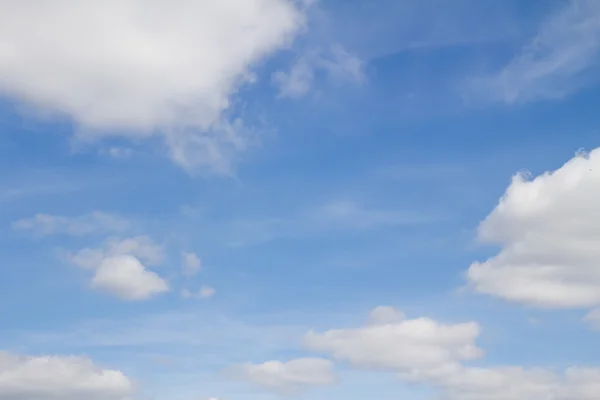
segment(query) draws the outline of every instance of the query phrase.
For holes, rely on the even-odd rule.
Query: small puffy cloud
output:
[[[299,58],[288,72],[278,71],[274,74],[272,79],[279,89],[279,96],[294,98],[303,96],[312,88],[314,76],[314,72],[313,68],[305,58]]]
[[[161,293],[167,292],[169,288],[168,284],[154,272],[147,270],[138,259],[130,255],[122,255],[103,259],[96,271],[91,283],[93,288],[99,289],[112,294],[124,300],[144,300]]]
[[[600,61],[600,2],[593,0],[572,0],[565,3],[564,7],[553,14],[542,23],[539,31],[514,59],[494,75],[478,82],[484,90],[490,97],[510,104],[542,98],[560,98],[579,88],[586,79],[584,74],[597,66]]]
[[[230,376],[236,379],[246,381],[262,387],[269,390],[286,393],[291,393],[296,392],[306,386],[320,386],[329,384],[334,381],[333,366],[331,362],[327,360],[319,358],[301,358],[286,362],[274,361],[270,361],[260,364],[255,364],[247,363],[233,367],[228,372]]]
[[[30,218],[22,219],[17,221],[12,224],[13,228],[20,231],[29,231],[38,236],[47,236],[61,234],[76,236],[83,236],[87,235],[126,231],[130,226],[128,221],[116,215],[103,212],[98,211],[75,217],[59,216],[39,213]]]
[[[147,269],[142,260],[148,265],[156,265],[161,263],[163,259],[162,247],[156,244],[149,238],[145,236],[141,236],[120,240],[114,238],[108,239],[101,249],[92,249],[86,248],[74,253],[67,254],[66,258],[73,264],[85,269],[95,271],[91,283],[92,287],[114,295],[125,300],[143,300],[168,291],[169,287],[168,283],[156,273]]]
[[[191,252],[185,252],[182,254],[183,262],[183,275],[189,277],[196,275],[201,270],[202,266],[201,260],[195,253]]]
[[[479,226],[478,236],[481,241],[501,245],[500,252],[486,261],[473,263],[467,271],[467,277],[471,286],[478,292],[533,306],[558,308],[581,307],[593,307],[600,304],[600,270],[597,263],[600,258],[600,207],[600,148],[588,154],[579,154],[560,168],[530,179],[523,174],[517,174],[496,207]]]
[[[252,70],[255,65],[280,49],[288,46],[304,22],[304,12],[294,0],[222,0],[218,1],[160,0],[149,2],[141,0],[108,0],[97,2],[65,0],[58,2],[13,3],[0,2],[0,94],[25,103],[45,113],[54,113],[69,117],[82,127],[78,136],[91,140],[110,135],[137,139],[159,135],[163,137],[173,160],[187,168],[200,168],[226,172],[231,154],[245,148],[238,129],[223,116],[230,109],[232,98],[240,86],[254,81]]]
[[[380,308],[373,311],[371,317],[380,323],[354,328],[330,330],[322,333],[311,331],[305,336],[305,345],[311,350],[331,355],[334,359],[347,362],[356,367],[371,369],[391,369],[407,379],[421,379],[434,376],[457,368],[461,361],[477,359],[483,355],[482,351],[476,346],[475,341],[480,331],[478,324],[473,322],[445,325],[428,318],[408,319],[401,319],[399,311],[395,311],[391,308]]]
[[[21,356],[0,352],[0,398],[8,400],[78,400],[82,399],[97,400],[125,400],[130,398],[134,391],[134,386],[131,380],[120,371],[103,369],[93,363],[90,359],[78,357],[43,356],[39,357]]]
[[[592,328],[599,330],[600,330],[600,309],[596,309],[591,311],[584,317],[584,321],[589,324]]]
[[[396,323],[402,321],[405,317],[404,313],[397,309],[393,307],[389,306],[378,306],[371,311],[369,317],[369,322],[374,325],[378,325],[392,323]]]
[[[187,298],[203,299],[207,299],[215,295],[217,290],[209,286],[201,286],[199,290],[197,292],[193,292],[187,289],[182,289],[181,293],[182,297]]]

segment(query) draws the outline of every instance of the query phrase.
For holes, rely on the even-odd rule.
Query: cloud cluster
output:
[[[467,362],[482,356],[483,352],[477,347],[475,342],[479,334],[479,326],[474,322],[446,325],[427,318],[403,319],[401,313],[389,307],[373,309],[370,323],[361,327],[330,330],[322,333],[309,332],[304,340],[308,348],[327,355],[341,362],[345,362],[356,368],[391,371],[404,381],[427,383],[439,389],[443,399],[454,400],[526,400],[543,399],[570,400],[594,400],[600,388],[600,369],[572,367],[560,374],[544,369],[528,369],[510,366],[494,367],[469,367]]]
[[[478,236],[481,241],[501,245],[501,252],[484,262],[473,263],[468,270],[467,277],[472,287],[477,291],[532,306],[557,308],[580,307],[592,307],[600,305],[600,248],[597,243],[600,239],[600,209],[597,204],[600,193],[600,148],[588,154],[580,154],[555,171],[545,173],[532,179],[522,174],[517,174],[496,207],[479,226]]]
[[[95,1],[64,0],[57,2],[34,1],[30,2],[0,3],[0,94],[19,100],[44,113],[54,113],[69,117],[82,128],[79,135],[89,140],[112,134],[136,138],[162,135],[172,158],[184,167],[227,172],[231,155],[244,147],[244,139],[239,136],[239,127],[227,120],[223,114],[231,108],[232,97],[240,86],[255,79],[251,68],[276,51],[288,45],[303,24],[303,10],[293,0],[224,0],[220,1],[160,0],[149,2],[141,0],[117,0]]]
[[[0,352],[0,398],[8,400],[78,400],[82,399],[97,400],[125,400],[130,398],[134,391],[134,383],[120,371],[103,369],[94,364],[90,359],[78,357],[66,357],[44,356],[36,357],[15,355],[10,353]]]

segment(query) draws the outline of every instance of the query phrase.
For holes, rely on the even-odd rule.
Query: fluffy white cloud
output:
[[[475,340],[479,334],[479,325],[473,322],[451,325],[445,325],[428,318],[408,319],[400,319],[401,313],[390,308],[378,308],[373,311],[369,325],[357,328],[331,330],[323,333],[309,332],[305,338],[305,344],[311,350],[329,354],[337,360],[348,362],[357,367],[375,369],[390,369],[409,379],[421,379],[438,375],[457,368],[459,362],[479,358],[483,352],[476,346]]]
[[[287,45],[302,25],[304,17],[301,8],[293,0],[232,0],[210,1],[178,0],[108,0],[104,1],[76,0],[45,1],[34,0],[16,2],[0,1],[0,93],[25,102],[44,112],[58,113],[70,117],[83,128],[79,133],[88,139],[117,134],[140,138],[158,134],[163,135],[174,160],[187,168],[209,168],[222,172],[229,168],[229,154],[245,147],[234,125],[224,120],[223,113],[230,108],[232,96],[240,85],[253,81],[252,67],[270,54]]]
[[[92,234],[114,232],[123,232],[129,228],[129,222],[119,216],[108,213],[96,211],[91,213],[75,217],[71,217],[52,215],[39,213],[30,218],[19,220],[13,223],[13,228],[17,230],[30,231],[34,234],[40,236],[47,236],[57,234],[64,234],[76,236],[82,236]]]
[[[194,276],[201,270],[202,264],[200,259],[195,253],[189,252],[185,252],[182,254],[183,262],[183,274],[188,277]]]
[[[260,364],[253,364],[249,363],[240,365],[234,367],[228,372],[234,378],[250,382],[270,390],[281,392],[295,392],[305,386],[325,385],[333,382],[334,378],[332,364],[330,361],[318,358],[301,358],[286,362],[274,361],[270,361]]]
[[[92,280],[92,287],[105,291],[125,300],[143,300],[157,294],[167,292],[169,289],[167,282],[160,277],[155,272],[147,270],[138,259],[130,255],[123,255],[105,258],[98,267]]]
[[[549,307],[590,307],[600,304],[600,248],[598,244],[600,236],[600,148],[589,153],[578,155],[556,171],[545,173],[531,180],[522,174],[516,175],[495,209],[479,226],[478,236],[482,241],[501,245],[502,249],[497,255],[481,263],[472,263],[466,275],[473,288],[479,292],[534,306]]]
[[[542,23],[540,30],[537,34],[510,63],[489,80],[485,79],[485,87],[493,97],[507,103],[512,103],[540,98],[557,98],[568,94],[579,87],[582,82],[581,75],[598,64],[600,60],[600,2],[593,0],[569,0],[565,6]]]
[[[193,292],[187,289],[182,289],[181,293],[182,297],[187,298],[206,299],[211,297],[215,295],[217,291],[213,288],[208,286],[201,286],[199,290],[197,292]]]
[[[168,291],[169,287],[168,283],[156,273],[147,269],[140,260],[144,261],[148,265],[156,265],[163,261],[162,247],[156,244],[149,238],[145,236],[141,236],[120,240],[114,238],[108,239],[102,249],[90,249],[86,248],[74,253],[67,255],[67,259],[79,267],[95,271],[91,283],[92,287],[112,294],[126,300],[143,300]]]
[[[395,373],[402,380],[428,384],[440,390],[440,398],[446,400],[534,400],[541,399],[564,400],[592,400],[597,398],[600,385],[600,369],[572,367],[561,373],[539,368],[528,369],[516,366],[488,367],[466,367],[465,362],[483,355],[474,343],[480,331],[478,325],[474,323],[447,325],[425,318],[402,320],[402,314],[390,307],[377,307],[371,314],[370,323],[362,327],[332,330],[322,333],[308,332],[305,343],[311,349],[328,354],[337,360],[347,362],[355,368],[385,370]]]
[[[55,357],[51,356],[37,357],[21,356],[0,352],[0,398],[8,400],[78,400],[82,399],[97,400],[126,400],[134,392],[134,384],[121,371],[102,369],[86,358],[76,357]]]

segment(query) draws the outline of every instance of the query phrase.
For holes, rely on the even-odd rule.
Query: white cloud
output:
[[[290,69],[289,72],[278,71],[274,74],[272,79],[279,89],[279,96],[293,98],[302,96],[309,92],[313,84],[314,74],[313,68],[304,57],[298,59]]]
[[[315,77],[318,72],[324,72],[329,78],[335,82],[362,82],[365,78],[362,61],[339,46],[334,46],[330,52],[315,51],[302,55],[295,60],[288,72],[282,71],[278,71],[273,74],[272,80],[279,90],[279,97],[299,98],[305,95],[315,86]]]
[[[331,362],[327,360],[318,358],[302,358],[286,362],[274,361],[270,361],[260,364],[253,364],[249,363],[236,366],[227,371],[232,377],[237,379],[247,381],[273,391],[288,393],[289,392],[295,392],[306,386],[317,386],[330,384],[334,381],[333,366]]]
[[[159,265],[163,259],[162,247],[156,244],[149,238],[145,236],[141,236],[120,240],[114,238],[108,239],[101,249],[92,249],[86,248],[74,253],[69,253],[66,258],[72,263],[80,267],[95,271],[91,283],[92,287],[112,294],[124,300],[143,300],[168,291],[169,287],[168,283],[156,273],[147,269],[140,260],[144,261],[148,265]]]
[[[309,349],[325,353],[339,361],[346,362],[357,368],[394,372],[402,381],[426,383],[440,390],[442,400],[533,400],[542,399],[565,400],[596,400],[600,384],[600,369],[575,367],[568,368],[561,374],[541,368],[526,369],[518,366],[480,367],[464,366],[465,362],[481,357],[482,352],[475,344],[480,329],[475,322],[446,325],[427,318],[403,320],[400,312],[390,307],[377,307],[371,314],[371,324],[362,327],[332,330],[322,333],[309,332],[306,337],[306,344]],[[386,317],[376,323],[382,314]]]
[[[252,67],[274,52],[288,45],[303,23],[303,12],[293,0],[224,0],[220,1],[158,0],[150,3],[140,0],[112,0],[100,1],[61,0],[57,2],[0,2],[0,92],[44,112],[56,113],[70,117],[81,127],[80,138],[95,139],[109,135],[122,135],[134,138],[162,135],[174,160],[185,167],[227,172],[231,154],[244,147],[244,139],[240,137],[238,127],[226,120],[223,113],[231,109],[231,98],[241,85],[253,81]]]
[[[305,338],[305,344],[311,350],[329,354],[337,360],[347,362],[359,368],[380,369],[390,369],[407,378],[420,379],[437,375],[457,368],[459,362],[479,358],[483,353],[475,344],[475,340],[479,334],[479,325],[473,322],[451,325],[445,325],[427,318],[397,320],[400,314],[397,310],[391,323],[388,317],[379,323],[357,328],[331,330],[323,333],[309,332]],[[370,319],[377,321],[382,309],[375,309]],[[387,308],[386,312],[389,318],[391,308]]]
[[[405,314],[393,307],[389,306],[378,306],[371,311],[369,318],[369,322],[374,325],[381,325],[383,324],[400,322],[405,319]]]
[[[208,286],[201,286],[199,290],[196,292],[192,292],[189,290],[184,288],[181,292],[182,297],[187,298],[206,299],[211,297],[215,295],[217,291],[213,288]]]
[[[600,304],[600,269],[597,264],[600,257],[600,207],[600,150],[596,149],[587,155],[578,155],[556,171],[545,173],[531,180],[521,174],[516,175],[495,209],[479,226],[478,236],[481,241],[502,245],[501,252],[482,263],[476,262],[471,265],[467,273],[468,281],[476,291],[500,297],[512,301],[540,307],[592,307]]]
[[[586,314],[583,320],[587,323],[593,328],[599,330],[600,330],[600,309],[595,309]]]
[[[65,357],[47,356],[39,357],[21,356],[0,352],[0,398],[7,400],[78,400],[82,399],[97,400],[127,400],[134,390],[133,383],[121,371],[102,369],[86,358],[76,357]]]
[[[96,211],[91,213],[75,217],[59,216],[39,213],[31,218],[23,219],[17,221],[13,223],[13,228],[17,230],[30,231],[34,234],[40,236],[46,236],[59,234],[63,234],[75,236],[81,236],[93,234],[113,232],[122,232],[128,229],[130,225],[128,221],[116,215],[108,213]]]
[[[540,30],[537,34],[508,65],[493,77],[485,80],[484,85],[493,97],[508,103],[526,101],[538,98],[559,98],[577,89],[587,78],[582,75],[597,65],[600,60],[600,3],[594,0],[570,0],[565,6],[542,23]]]
[[[161,293],[167,292],[169,288],[168,284],[154,272],[147,270],[140,262],[137,258],[129,255],[122,255],[103,259],[96,271],[91,283],[93,287],[105,291],[125,300],[144,300]]]
[[[195,253],[191,252],[185,252],[182,254],[183,262],[183,274],[188,277],[194,276],[201,270],[202,264],[200,259]]]
[[[544,369],[527,369],[519,367],[503,367],[501,368],[464,368],[456,373],[439,380],[436,385],[442,387],[448,400],[528,400],[545,399],[568,400],[593,400],[597,398],[600,387],[599,381],[600,373],[599,369],[570,368],[560,375]]]

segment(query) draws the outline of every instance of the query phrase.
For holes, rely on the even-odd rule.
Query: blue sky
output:
[[[596,150],[599,125],[600,6],[594,0],[552,1],[295,1],[288,0],[156,1],[148,8],[139,0],[119,1],[0,4],[0,307],[0,397],[12,400],[145,400],[336,399],[511,400],[515,399],[592,400],[599,392],[600,271],[598,266],[600,154]]]

